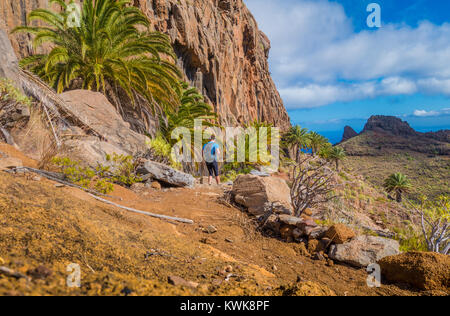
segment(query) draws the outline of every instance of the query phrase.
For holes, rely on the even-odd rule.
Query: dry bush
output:
[[[299,157],[299,161],[295,165],[293,172],[291,192],[292,205],[294,209],[294,215],[300,217],[306,209],[314,207],[327,202],[333,199],[332,193],[336,185],[334,179],[334,174],[330,166],[330,162],[315,156],[307,154],[304,154]]]
[[[24,127],[20,127],[13,129],[12,133],[15,141],[25,154],[39,162],[39,166],[43,165],[56,154],[57,145],[51,127],[49,124],[45,114],[40,107],[34,107],[31,107],[30,118]]]

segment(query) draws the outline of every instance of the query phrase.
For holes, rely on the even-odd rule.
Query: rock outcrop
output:
[[[0,78],[7,78],[14,82],[18,82],[18,75],[17,73],[18,61],[13,49],[10,41],[5,30],[3,29],[0,20]]]
[[[347,141],[348,140],[358,135],[358,134],[353,128],[349,126],[345,126],[344,131],[343,137],[341,142]]]
[[[154,179],[172,186],[179,187],[193,187],[195,183],[195,179],[192,175],[181,172],[170,167],[166,165],[151,161],[145,161],[142,166],[138,171],[138,173],[147,177]]]
[[[378,115],[370,117],[365,126],[362,132],[363,133],[370,131],[381,132],[387,132],[393,135],[398,136],[414,136],[418,133],[406,122],[396,117],[392,116],[382,116]]]
[[[407,253],[396,256],[387,257],[378,262],[380,265],[383,277],[389,282],[409,284],[421,290],[435,290],[444,291],[450,294],[450,257],[446,255],[435,253],[416,252],[412,253]]]
[[[72,113],[76,115],[84,124],[93,128],[107,138],[108,143],[120,148],[123,151],[131,155],[136,155],[144,153],[147,150],[146,145],[148,138],[131,130],[129,124],[123,120],[112,104],[107,99],[103,94],[85,90],[72,90],[64,93],[60,95],[61,99],[65,102],[70,109]]]
[[[292,214],[292,210],[290,193],[290,189],[284,180],[276,177],[260,177],[252,175],[240,175],[234,182],[232,192],[235,202],[247,208],[252,215],[259,216],[264,214],[268,207],[273,207],[276,213]]]
[[[336,245],[332,245],[329,252],[329,257],[334,260],[352,265],[358,267],[365,267],[386,257],[400,254],[399,248],[399,244],[397,241],[380,237],[366,236],[359,236],[351,241],[343,244]]]
[[[256,119],[272,123],[286,130],[290,124],[288,115],[270,74],[267,60],[270,48],[270,41],[258,28],[256,21],[245,5],[242,0],[201,0],[189,1],[167,0],[135,0],[134,4],[140,7],[149,18],[156,30],[166,33],[171,37],[180,67],[184,70],[185,77],[204,94],[220,116],[222,125],[249,123]],[[34,9],[48,6],[48,0],[0,0],[0,7],[6,27],[10,31],[16,26],[25,24],[27,14]],[[29,36],[25,34],[11,35],[14,50],[22,57],[29,55],[32,51]]]

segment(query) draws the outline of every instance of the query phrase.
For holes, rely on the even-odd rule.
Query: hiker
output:
[[[204,157],[209,174],[209,185],[212,185],[212,178],[215,177],[217,184],[220,185],[220,178],[217,158],[220,153],[219,145],[216,143],[216,139],[214,135],[212,135],[209,142],[203,146],[203,157]]]

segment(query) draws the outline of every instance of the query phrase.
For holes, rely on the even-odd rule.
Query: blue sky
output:
[[[359,132],[369,116],[377,114],[398,116],[407,121],[417,130],[424,131],[450,129],[450,1],[412,0],[244,0],[254,15],[260,27],[271,38],[272,48],[269,61],[273,77],[282,96],[293,123],[321,132],[333,141],[339,141],[344,125],[349,125]],[[367,5],[374,2],[381,6],[382,28],[368,28],[366,20],[370,13],[366,11]]]

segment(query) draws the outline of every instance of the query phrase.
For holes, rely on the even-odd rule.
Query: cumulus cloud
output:
[[[433,117],[445,115],[449,115],[450,113],[450,108],[445,108],[439,111],[433,111],[419,110],[415,110],[413,114],[414,116],[419,117]]]
[[[427,117],[438,116],[439,114],[439,112],[435,111],[416,110],[414,112],[414,116],[421,117]]]
[[[281,93],[289,107],[314,107],[336,102],[357,100],[363,98],[387,95],[400,95],[418,93],[443,94],[450,95],[450,24],[436,25],[426,21],[420,23],[417,27],[387,24],[378,30],[355,32],[351,21],[340,4],[323,0],[245,0],[255,15],[262,30],[267,33],[272,42],[271,59],[271,71],[280,88]]]

